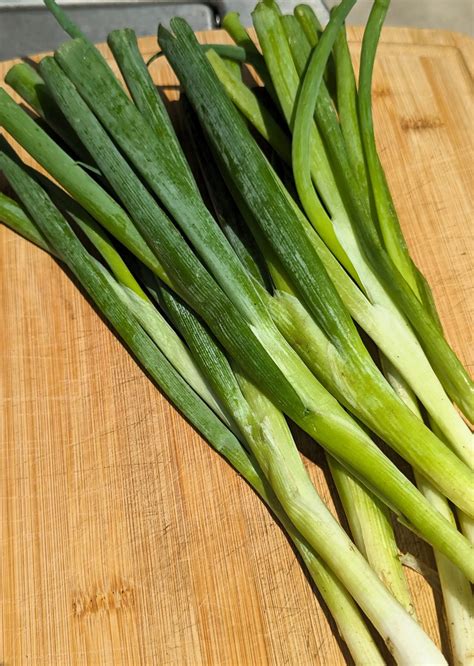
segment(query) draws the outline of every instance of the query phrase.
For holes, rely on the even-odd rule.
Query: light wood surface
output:
[[[64,272],[44,253],[0,227],[1,306],[1,549],[2,623],[0,661],[6,666],[118,665],[196,666],[339,665],[348,659],[334,629],[280,529],[243,481],[208,447],[151,384]],[[412,254],[432,285],[450,342],[469,368],[474,366],[472,336],[472,236],[470,196],[472,189],[472,44],[464,37],[444,32],[388,29],[384,32],[375,74],[375,118],[381,153]],[[439,591],[416,573],[407,572],[422,625],[437,643],[446,642]],[[334,508],[323,459],[315,445],[301,439],[310,472],[324,499]],[[400,545],[434,567],[431,550],[399,528]],[[166,86],[168,96],[176,97],[175,80],[163,60],[150,67],[156,82]],[[351,47],[357,60],[362,30],[350,29]],[[154,38],[140,40],[145,57],[155,52]],[[206,41],[223,41],[222,33],[202,35]],[[0,64],[1,80],[11,63]]]

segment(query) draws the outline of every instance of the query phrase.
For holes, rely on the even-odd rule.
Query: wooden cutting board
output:
[[[68,277],[49,256],[0,227],[1,333],[2,623],[0,659],[6,666],[120,665],[195,666],[339,665],[348,658],[332,623],[280,529],[246,485],[183,420],[152,385]],[[375,118],[381,153],[412,254],[432,285],[449,340],[468,367],[474,364],[472,333],[472,235],[470,197],[473,185],[471,76],[473,61],[472,43],[465,37],[446,32],[387,29],[383,35],[375,76]],[[421,623],[434,640],[448,649],[439,589],[416,573],[407,571]],[[334,509],[332,487],[328,487],[326,466],[315,445],[301,439],[310,472],[327,503]],[[399,528],[401,549],[411,551],[430,567],[434,566],[431,550]],[[150,69],[171,99],[178,97],[176,82],[163,59]],[[361,29],[350,29],[351,45],[356,61],[360,50]],[[154,38],[141,39],[142,54],[149,57],[156,49]],[[204,41],[224,41],[222,32],[202,34]],[[2,63],[1,79],[12,63]]]

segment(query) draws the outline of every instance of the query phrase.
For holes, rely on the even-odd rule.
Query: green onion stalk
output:
[[[414,614],[414,608],[403,571],[395,538],[389,512],[379,500],[333,458],[328,457],[328,463],[346,514],[355,543],[387,586],[408,611]],[[250,121],[269,141],[283,160],[289,162],[291,147],[286,135],[258,99],[243,83],[236,81],[231,72],[226,70],[223,62],[213,50],[207,52],[208,58],[230,97],[237,104],[245,96],[245,108],[250,111]],[[209,191],[215,190],[219,177],[219,169],[212,169],[212,158],[208,155],[203,155],[202,160],[202,172],[209,175],[207,179],[211,184]],[[281,321],[281,310],[286,304],[277,297],[268,304],[275,312],[275,322]],[[280,267],[278,273],[271,269],[275,283],[282,285],[285,292],[290,291],[288,281],[284,278]],[[276,258],[269,259],[270,249],[265,245],[264,253],[270,265],[275,266]],[[202,155],[203,149],[202,145],[196,147],[194,152]],[[199,130],[195,126],[190,133],[195,136]],[[232,210],[228,210],[226,222],[233,214]],[[224,192],[221,196],[221,201],[227,200]],[[234,99],[232,92],[237,93]]]
[[[377,152],[372,113],[371,91],[374,61],[381,30],[389,5],[389,0],[375,0],[363,37],[358,93],[355,97],[360,128],[358,135],[360,143],[351,151],[352,155],[357,154],[357,160],[365,162],[367,169],[366,179],[370,178],[370,192],[385,249],[398,269],[417,297],[421,300],[437,327],[441,328],[429,287],[427,283],[412,261],[404,238],[382,165]],[[356,123],[358,116],[354,114]],[[342,56],[343,60],[348,56]]]
[[[254,43],[241,24],[239,18],[239,14],[235,12],[229,12],[223,18],[222,25],[225,30],[232,33],[234,40],[239,47],[245,50],[247,57],[246,62],[253,67],[260,78],[273,101],[278,105],[278,98],[264,61],[263,57],[256,47]],[[213,50],[212,45],[210,50]]]
[[[279,335],[255,288],[198,197],[195,183],[174,143],[173,150],[164,150],[133,104],[124,94],[112,73],[99,54],[86,41],[76,39],[64,45],[56,55],[57,61],[70,77],[76,88],[100,117],[101,121],[186,233],[190,242],[198,248],[214,278],[199,261],[174,225],[113,147],[105,143],[105,137],[87,122],[88,148],[108,180],[116,179],[113,186],[137,226],[145,236],[162,273],[163,269],[183,297],[204,320],[231,356],[245,362],[249,375],[279,407],[317,439],[342,462],[368,483],[383,500],[393,506],[423,534],[470,574],[470,548],[447,521],[443,520],[379,450],[365,433],[323,388]],[[93,189],[102,197],[100,187],[82,171],[78,183],[59,170],[51,154],[59,154],[62,163],[65,159],[53,142],[45,146],[46,140],[37,126],[32,129],[26,117],[2,91],[0,113],[1,123],[40,163],[46,160],[55,172],[53,176],[69,189],[90,214],[105,221],[112,230],[117,217],[111,210],[117,211],[125,226],[114,227],[127,242],[130,218],[117,202],[105,200],[105,206],[97,211],[96,200],[87,195]],[[186,42],[191,34],[185,23],[178,21],[172,24],[184,30]],[[469,512],[469,501],[463,492],[457,501]],[[37,149],[37,137],[46,151]]]
[[[371,295],[374,306],[372,319],[376,320],[376,342],[401,366],[404,373],[409,375],[417,390],[422,395],[426,406],[442,425],[447,435],[469,460],[472,443],[466,428],[450,403],[436,376],[403,319],[395,312],[387,312],[387,306],[394,311],[393,303],[383,290],[376,288],[380,303]],[[266,4],[258,7],[259,13],[255,12],[256,22],[266,34],[259,38],[266,51],[286,113],[288,121],[293,117],[293,105],[299,82],[296,65],[301,73],[305,68],[305,51],[309,54],[310,44],[305,39],[305,34],[300,30],[291,17],[281,17]],[[317,197],[312,190],[312,186],[308,186],[306,199],[308,215],[331,250],[342,262],[355,278],[360,279],[345,255],[335,235],[332,223]],[[318,100],[317,113],[325,131],[324,136],[333,146],[333,153],[339,161],[344,152],[339,129],[328,91],[323,85],[323,93]],[[222,76],[221,71],[217,71],[218,75],[232,99],[252,123],[256,117],[248,102],[249,90],[242,94],[243,85],[237,86],[233,80]],[[324,185],[334,181],[326,160],[322,139],[315,130],[312,134],[312,141],[317,143],[314,158],[319,157],[319,168]],[[269,137],[265,127],[276,124],[270,113],[265,113],[265,120],[257,128],[280,154],[288,150],[288,142],[277,142],[274,129]],[[406,338],[405,345],[410,344],[411,348],[402,356],[393,354],[393,317],[398,321],[397,338],[402,334]],[[285,31],[295,59],[295,65],[291,62],[290,48],[284,43]],[[317,179],[318,167],[313,159],[311,170],[313,179]],[[209,55],[216,70],[220,69],[215,55]],[[412,362],[414,350],[420,361],[416,366]],[[309,212],[309,199],[311,199],[311,212]],[[368,322],[360,322],[364,328]],[[280,56],[286,47],[285,56]],[[426,375],[430,381],[424,382]],[[424,368],[425,374],[419,372]]]
[[[226,362],[220,349],[214,344],[209,334],[189,310],[185,304],[178,301],[165,289],[164,297],[169,313],[175,324],[187,341],[202,370],[208,372],[217,365],[221,371],[214,374],[213,388],[223,401],[238,423],[252,450],[262,447],[258,440],[258,431],[266,438],[271,438],[271,433],[275,433],[278,440],[286,440],[288,447],[294,450],[291,434],[284,420],[272,404],[239,370],[233,369]],[[274,460],[272,455],[272,467],[266,469],[266,476],[274,481],[277,473],[273,466]],[[296,483],[299,489],[304,488],[305,484],[301,481]],[[291,494],[297,490],[287,486],[287,491]],[[286,486],[288,482],[285,471],[283,482]],[[271,446],[275,451],[276,440]]]
[[[369,203],[373,208],[377,205],[373,219],[374,227],[383,240],[385,248],[440,330],[441,325],[428,284],[409,256],[381,164],[376,152],[371,113],[371,81],[376,42],[366,40],[362,55],[361,80],[362,84],[358,94],[345,32],[343,28],[336,41],[334,50],[337,78],[337,98],[338,114],[351,165],[359,182],[363,183]],[[472,623],[473,611],[473,598],[469,584],[460,571],[435,551],[436,558],[448,622],[448,626],[455,662],[461,664],[467,662],[472,654],[474,636]],[[417,416],[421,417],[416,398],[394,366],[382,354],[382,365],[385,374],[396,391]],[[415,473],[417,484],[425,495],[452,523],[457,524],[446,499],[420,474]],[[366,171],[361,135],[369,145],[369,151],[373,151],[367,160],[371,162],[374,177],[373,192],[369,187],[369,176]],[[363,110],[361,124],[365,118],[365,131],[359,130],[358,104]],[[380,8],[376,3],[373,10],[377,22],[381,21]],[[367,26],[367,34],[373,32],[372,17]],[[431,417],[430,421],[434,431],[439,430]],[[376,212],[380,211],[380,224]],[[312,16],[309,7],[306,13]]]
[[[299,325],[295,325],[294,330],[294,335],[299,336],[299,331],[300,331],[305,328],[304,327],[304,322],[305,321],[300,318]],[[463,515],[463,521],[465,527],[466,525],[466,519]],[[465,622],[461,622],[461,626],[465,626]],[[469,522],[466,531],[466,533],[469,528],[470,525]],[[344,497],[344,493],[342,493],[342,497]],[[291,25],[291,23],[290,23],[286,25]],[[450,608],[453,608],[452,604]],[[461,616],[462,614],[462,608],[461,610]],[[290,18],[292,17],[287,17]],[[297,42],[300,43],[302,42]],[[360,313],[360,308],[359,311]]]
[[[93,168],[90,156],[78,140],[65,118],[58,108],[48,91],[43,79],[33,67],[24,61],[12,66],[5,76],[5,81],[39,116],[83,163]]]

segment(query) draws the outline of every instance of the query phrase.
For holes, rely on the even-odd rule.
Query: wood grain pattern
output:
[[[171,407],[147,379],[70,280],[49,257],[2,227],[0,231],[1,283],[1,349],[2,617],[0,659],[6,666],[41,665],[275,666],[344,663],[347,657],[333,627],[278,526],[248,488]],[[375,118],[382,157],[413,256],[430,281],[451,343],[470,368],[474,366],[472,335],[472,250],[470,194],[472,187],[472,43],[462,36],[436,31],[386,29],[375,74]],[[407,572],[422,623],[436,642],[446,644],[439,593],[417,574]],[[322,457],[314,446],[302,440],[311,475],[331,509],[334,505]],[[176,98],[175,81],[163,60],[150,68],[156,82]],[[431,550],[400,529],[400,544],[433,566]],[[351,47],[357,60],[362,30],[350,29]],[[155,39],[140,40],[145,57],[155,51]],[[218,32],[201,36],[207,41],[224,40]],[[0,64],[1,80],[11,63]]]

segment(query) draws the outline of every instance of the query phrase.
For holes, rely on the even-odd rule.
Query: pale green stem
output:
[[[419,626],[394,598],[370,567],[362,555],[358,552],[322,502],[308,478],[303,466],[293,455],[294,447],[291,434],[284,418],[253,384],[238,373],[238,379],[245,397],[251,404],[254,424],[251,429],[252,437],[260,439],[259,450],[254,452],[265,474],[292,521],[313,546],[325,561],[330,562],[334,571],[359,604],[380,633],[399,664],[424,664],[445,663],[444,659],[426,638]],[[361,595],[362,591],[370,582],[372,592],[368,595]],[[320,540],[320,530],[324,525],[325,538]],[[380,606],[380,594],[385,600]]]
[[[474,601],[470,583],[456,566],[441,553],[435,549],[434,551],[444,602],[451,645],[456,666],[465,666],[472,664],[474,656]],[[415,471],[416,483],[429,502],[455,527],[456,521],[449,504],[445,497],[435,489],[423,475]],[[383,370],[391,384],[410,409],[421,419],[421,415],[416,398],[394,367],[387,360],[382,357]]]
[[[394,596],[412,616],[417,616],[400,559],[388,508],[354,477],[350,476],[343,466],[335,459],[328,456],[328,463],[347,517],[352,535],[356,544],[379,577]]]

